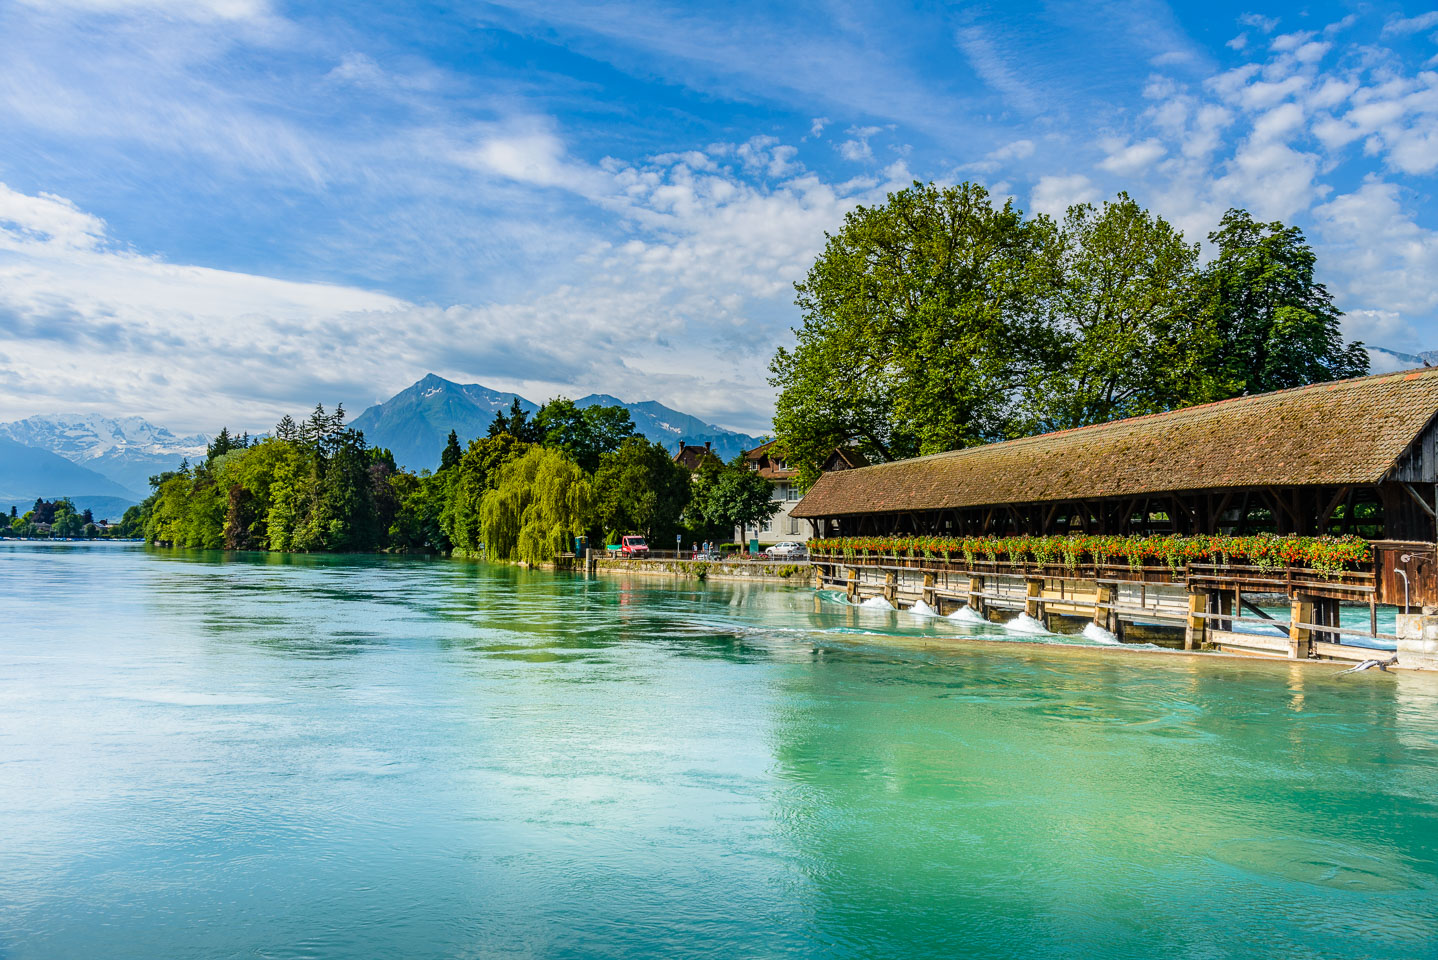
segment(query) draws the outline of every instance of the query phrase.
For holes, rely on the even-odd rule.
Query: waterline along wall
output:
[[[1344,642],[1364,636],[1393,642],[1402,667],[1438,668],[1438,368],[1323,384],[823,475],[791,514],[812,524],[817,584],[845,590],[858,599],[875,595],[947,609],[967,605],[977,612],[1022,611],[1034,619],[1079,618],[1119,633],[1156,629],[1177,633],[1185,646],[1298,658],[1364,659],[1373,651]],[[1109,562],[1132,541],[1191,544],[1222,537],[1240,556],[1169,557],[1167,562]],[[962,551],[941,546],[975,538],[1012,543],[1029,537],[1053,550],[1083,538],[1091,545],[1083,557],[1060,563],[1018,550]],[[1246,562],[1243,545],[1258,534],[1281,539],[1285,558]],[[1341,610],[1350,603],[1367,607],[1366,626],[1341,625]],[[1377,631],[1379,606],[1402,607],[1391,635]],[[1287,618],[1273,618],[1273,601],[1285,605]]]

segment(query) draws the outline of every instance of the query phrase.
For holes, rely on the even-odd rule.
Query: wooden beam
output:
[[[1401,481],[1400,484],[1419,505],[1430,518],[1438,518],[1438,513],[1435,513],[1435,509],[1406,481]]]
[[[1327,507],[1322,511],[1319,517],[1319,528],[1316,532],[1321,535],[1327,534],[1328,524],[1332,514],[1342,500],[1347,497],[1352,488],[1351,486],[1341,486],[1328,503]]]

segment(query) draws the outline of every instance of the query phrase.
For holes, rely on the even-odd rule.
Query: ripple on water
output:
[[[1425,885],[1410,870],[1390,858],[1382,859],[1346,844],[1325,839],[1293,837],[1235,839],[1219,845],[1211,854],[1214,860],[1250,874],[1296,882],[1336,890],[1370,893],[1379,893],[1421,889]]]

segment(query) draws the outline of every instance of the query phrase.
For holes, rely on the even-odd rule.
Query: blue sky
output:
[[[642,3],[296,4],[275,0],[0,0],[0,420],[60,410],[140,414],[177,429],[265,428],[282,413],[340,399],[355,412],[430,372],[541,398],[595,391],[664,402],[738,429],[761,433],[772,409],[766,362],[797,321],[791,289],[847,210],[917,179],[979,181],[1028,210],[1051,213],[1125,189],[1200,241],[1230,205],[1303,226],[1355,337],[1398,349],[1438,348],[1438,10],[1396,3],[1271,6],[1160,3],[663,5]]]

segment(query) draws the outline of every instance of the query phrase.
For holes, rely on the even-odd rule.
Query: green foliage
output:
[[[641,534],[656,545],[669,542],[679,529],[680,519],[689,503],[691,495],[690,476],[684,468],[675,462],[662,445],[635,436],[624,440],[616,451],[603,455],[595,479],[595,497],[596,517],[603,529]]]
[[[484,496],[498,484],[500,473],[505,465],[524,456],[534,446],[506,433],[501,433],[473,441],[455,469],[447,476],[441,520],[442,526],[453,549],[459,555],[480,556],[484,542],[482,531],[482,503]]]
[[[497,411],[494,420],[489,427],[488,436],[492,438],[506,433],[519,440],[526,442],[536,442],[539,438],[539,433],[535,426],[529,419],[527,412],[522,409],[519,398],[515,396],[507,415],[502,411]]]
[[[1010,201],[996,207],[983,188],[968,183],[946,188],[916,183],[876,206],[852,210],[796,290],[803,319],[793,350],[780,349],[771,363],[771,383],[779,389],[774,424],[781,447],[806,484],[837,445],[850,445],[875,462],[895,459],[1367,372],[1362,345],[1343,343],[1331,297],[1315,277],[1315,259],[1301,232],[1278,223],[1257,224],[1244,211],[1230,211],[1210,239],[1218,248],[1214,261],[1200,270],[1197,245],[1187,245],[1177,230],[1124,195],[1100,207],[1071,207],[1061,227],[1042,215],[1027,219]]]
[[[693,525],[718,536],[732,535],[736,528],[757,527],[772,517],[780,508],[780,503],[772,499],[773,487],[772,483],[747,466],[740,456],[727,464],[719,464],[716,458],[707,459],[693,477],[691,502],[689,512]]]
[[[1155,412],[1222,396],[1223,390],[1205,361],[1216,345],[1211,331],[1201,324],[1180,294],[1191,279],[1199,247],[1186,244],[1177,229],[1145,210],[1125,194],[1097,209],[1085,204],[1069,209],[1062,231],[1063,259],[1059,285],[1052,303],[1057,349],[1050,362],[1036,372],[1026,391],[1028,432],[1049,431]]]
[[[1195,307],[1218,340],[1212,366],[1227,382],[1231,394],[1250,394],[1361,375],[1368,371],[1367,355],[1360,342],[1344,344],[1339,326],[1341,315],[1325,286],[1315,280],[1316,257],[1300,229],[1277,222],[1258,223],[1244,210],[1229,210],[1209,240],[1217,246],[1217,255],[1196,279]]]
[[[580,469],[560,451],[536,447],[500,467],[494,488],[485,493],[481,505],[481,528],[486,555],[494,559],[535,563],[549,562],[572,546],[573,538],[583,533],[591,510],[592,486]]]
[[[442,452],[439,471],[447,470],[457,465],[463,453],[456,430],[451,429],[446,446]]]
[[[1026,220],[1010,200],[995,208],[984,188],[969,183],[943,188],[917,183],[888,197],[886,204],[852,210],[796,290],[803,320],[793,352],[781,349],[773,360],[771,382],[780,389],[774,424],[789,456],[807,483],[837,444],[853,444],[873,461],[890,460],[976,444],[1009,435],[1014,429],[1011,397],[1054,350],[1054,331],[1046,321],[1060,273],[1061,249],[1057,227],[1044,216]]]
[[[547,447],[561,449],[585,471],[591,473],[599,468],[601,456],[616,451],[624,440],[635,435],[635,427],[628,409],[616,406],[594,406],[582,409],[566,398],[560,397],[547,402],[535,416],[533,426],[538,442]]]

